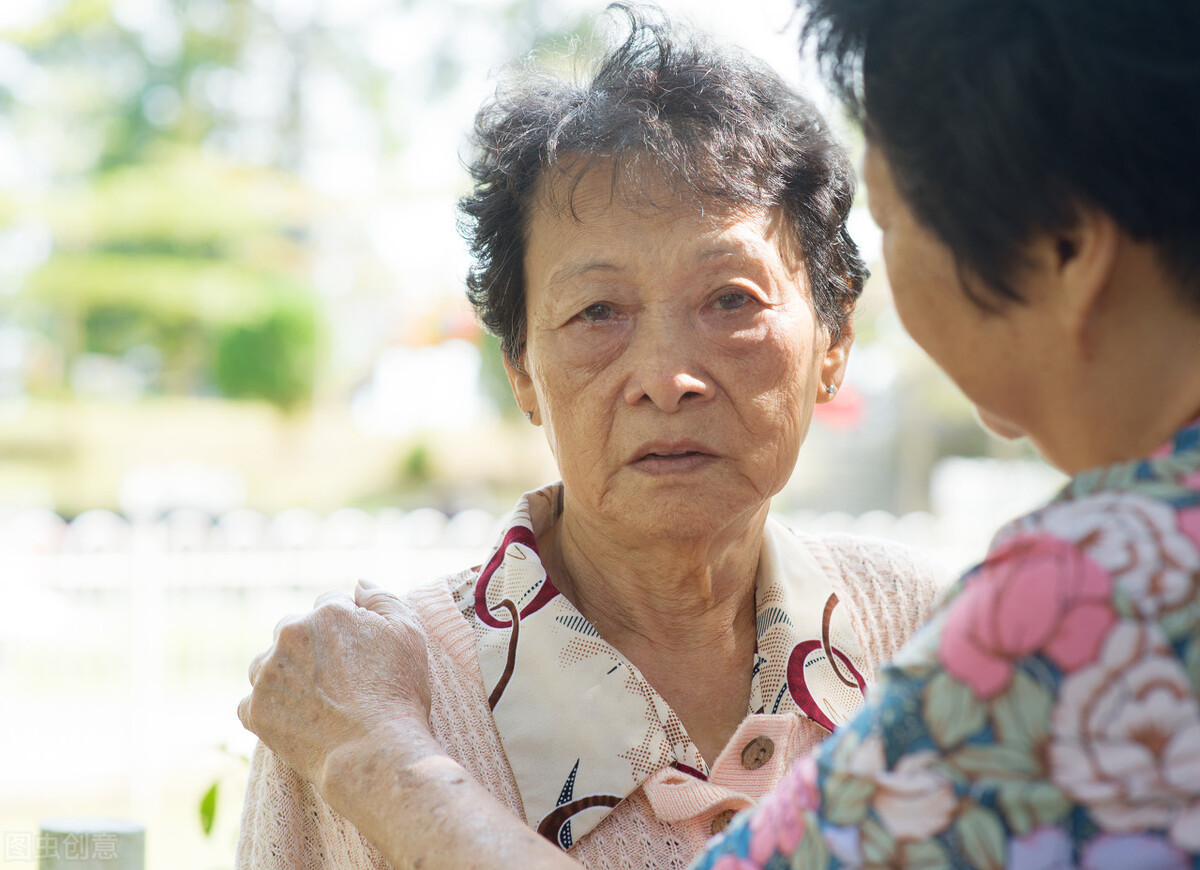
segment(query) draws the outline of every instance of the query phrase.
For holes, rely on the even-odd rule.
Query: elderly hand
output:
[[[253,692],[241,701],[237,710],[242,723],[299,774],[324,793],[325,767],[333,753],[357,743],[368,742],[398,725],[427,730],[431,697],[426,641],[421,627],[399,598],[360,580],[353,597],[338,593],[322,594],[309,614],[284,618],[276,628],[273,646],[253,660],[249,672]]]

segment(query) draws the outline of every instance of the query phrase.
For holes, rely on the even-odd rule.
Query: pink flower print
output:
[[[1187,855],[1160,836],[1144,835],[1102,836],[1091,842],[1083,851],[1081,870],[1127,870],[1135,867],[1144,870],[1188,870],[1192,865]]]
[[[718,857],[711,867],[711,870],[761,870],[761,865],[757,864],[752,861],[732,854],[727,853]]]
[[[777,853],[786,856],[793,854],[804,837],[806,825],[805,812],[818,809],[820,805],[820,794],[817,787],[817,772],[815,760],[810,756],[805,756],[789,771],[773,794],[764,799],[749,821],[751,836],[748,850],[750,859],[758,865],[764,865]]]
[[[1178,512],[1167,502],[1136,493],[1107,491],[1082,499],[1055,504],[1019,523],[1026,532],[1053,535],[1077,545],[1089,558],[1112,576],[1115,583],[1127,593],[1142,616],[1155,617],[1190,602],[1200,586],[1200,522],[1195,511]]]
[[[1186,851],[1200,851],[1200,709],[1185,671],[1156,626],[1122,620],[1104,643],[1098,661],[1063,680],[1052,720],[1052,734],[1049,754],[1052,781],[1088,810],[1103,831],[1115,834],[1134,834],[1153,829],[1165,830],[1171,844]]]
[[[1013,538],[994,551],[950,606],[941,638],[940,661],[947,672],[970,687],[979,698],[990,699],[1007,689],[1016,660],[1041,652],[1067,674],[1093,662],[1103,639],[1117,618],[1111,604],[1112,580],[1100,567],[1062,539],[1046,535]]]
[[[1193,544],[1200,545],[1200,507],[1196,507],[1179,511],[1176,518],[1176,522],[1179,529]],[[1197,480],[1197,488],[1200,488],[1200,480]],[[1199,471],[1196,477],[1200,477]]]
[[[1071,839],[1061,828],[1043,827],[1034,830],[1023,836],[1010,841],[1007,853],[1006,864],[1007,870],[1076,870],[1072,857],[1072,846]]]

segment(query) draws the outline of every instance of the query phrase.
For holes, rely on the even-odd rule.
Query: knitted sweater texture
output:
[[[828,732],[801,716],[747,716],[715,763],[706,782],[668,767],[650,778],[569,851],[587,868],[684,868],[734,812],[749,807],[776,785],[792,761],[812,749]],[[431,725],[436,740],[499,801],[524,821],[522,801],[489,708],[471,629],[458,610],[449,592],[467,576],[461,572],[415,589],[403,597],[421,621],[428,636],[432,694]],[[313,788],[260,743],[254,753],[246,793],[236,860],[238,870],[333,868],[344,870],[386,870],[390,866],[348,821],[333,811]],[[869,682],[876,667],[890,659],[929,614],[932,601],[945,579],[942,571],[926,559],[899,545],[848,536],[800,537],[822,568],[850,615],[852,626],[870,665]],[[776,748],[769,762],[751,771],[741,761],[743,746],[767,736]]]

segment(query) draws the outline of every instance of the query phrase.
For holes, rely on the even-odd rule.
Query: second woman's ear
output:
[[[1111,216],[1099,209],[1083,208],[1075,225],[1059,233],[1047,233],[1033,243],[1033,255],[1046,265],[1039,277],[1048,285],[1044,291],[1047,299],[1053,303],[1068,340],[1087,344],[1089,325],[1102,305],[1117,265],[1122,237],[1121,230]]]
[[[516,401],[520,409],[532,423],[540,424],[540,417],[535,390],[532,379],[526,367],[524,348],[515,362],[504,356],[503,365]]]

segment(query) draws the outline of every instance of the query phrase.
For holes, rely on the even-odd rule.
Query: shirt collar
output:
[[[513,511],[499,543],[479,573],[455,593],[463,613],[473,628],[482,677],[502,743],[520,791],[529,824],[565,849],[593,828],[621,801],[659,770],[671,765],[704,778],[708,768],[675,713],[626,658],[610,645],[554,586],[538,556],[535,538],[555,523],[561,510],[561,483],[524,495]],[[800,714],[829,729],[850,717],[861,703],[866,663],[844,606],[839,607],[831,582],[802,541],[776,520],[767,520],[756,580],[757,643],[749,713]]]
[[[988,553],[993,552],[1015,537],[1028,534],[1041,527],[1044,516],[1066,503],[1094,497],[1112,498],[1121,493],[1146,495],[1167,503],[1177,510],[1200,505],[1200,492],[1195,485],[1196,473],[1200,468],[1200,420],[1195,420],[1178,430],[1172,438],[1147,457],[1089,469],[1073,476],[1050,504],[1001,526],[992,541]],[[954,597],[951,593],[942,599],[943,608]]]
[[[1143,492],[1168,502],[1178,509],[1200,504],[1200,495],[1192,479],[1196,471],[1200,469],[1200,418],[1184,426],[1165,444],[1146,458],[1124,462],[1085,471],[1073,477],[1060,495],[1058,501],[1077,499],[1105,491]]]

